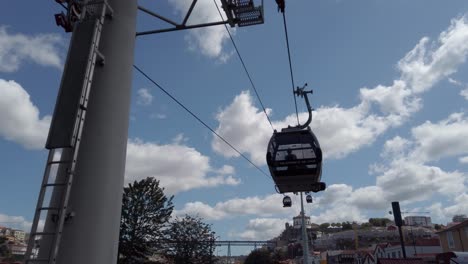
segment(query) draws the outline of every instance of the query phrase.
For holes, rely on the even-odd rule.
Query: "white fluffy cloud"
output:
[[[212,220],[219,220],[241,215],[252,215],[266,217],[281,214],[294,214],[295,210],[294,208],[282,208],[282,195],[274,194],[263,197],[253,196],[255,197],[235,198],[223,202],[219,202],[212,206],[198,201],[194,202],[186,203],[183,208],[176,212],[177,215],[190,214],[197,214],[205,219]]]
[[[149,105],[151,104],[153,100],[153,96],[147,88],[142,88],[137,91],[137,103],[141,105]]]
[[[421,93],[431,88],[433,84],[450,75],[456,72],[459,65],[465,62],[468,54],[468,45],[466,45],[468,38],[468,17],[466,15],[456,19],[452,19],[451,24],[448,29],[444,31],[440,34],[437,42],[431,43],[427,37],[421,39],[414,49],[405,56],[398,64],[398,66],[402,73],[402,78],[411,88],[416,93]],[[436,45],[437,49],[431,49]]]
[[[466,99],[467,101],[468,99],[468,88],[464,89],[460,91],[460,95]]]
[[[0,225],[3,226],[22,230],[28,232],[30,231],[32,223],[26,220],[24,217],[20,216],[11,216],[3,214],[0,213]]]
[[[412,129],[412,139],[405,139],[398,136],[387,141],[384,146],[383,155],[388,164],[378,165],[376,186],[384,192],[379,196],[375,194],[375,198],[384,197],[385,201],[400,200],[409,204],[430,199],[436,194],[445,196],[447,201],[453,200],[455,205],[450,207],[452,211],[456,211],[461,206],[459,202],[464,197],[466,190],[466,174],[459,171],[446,171],[439,167],[430,164],[433,162],[445,158],[458,158],[462,163],[468,153],[468,147],[466,140],[468,133],[468,119],[463,113],[454,113],[437,123],[433,123],[428,121]],[[434,210],[442,204],[434,204]],[[448,213],[446,209],[437,211]],[[444,216],[439,218],[446,220],[447,214]]]
[[[225,138],[237,148],[240,152],[249,153],[253,162],[257,164],[261,164],[265,162],[265,153],[267,144],[271,133],[271,129],[263,112],[253,106],[252,98],[249,92],[243,92],[234,99],[233,103],[221,112],[216,117],[219,122],[216,132]],[[216,138],[212,141],[212,146],[215,151],[227,157],[236,157],[239,155],[222,141]]]
[[[46,66],[51,66],[60,69],[62,68],[62,62],[60,54],[60,48],[62,48],[64,44],[64,40],[58,34],[38,34],[33,36],[29,36],[22,34],[10,34],[5,26],[0,26],[0,72],[13,72],[17,70],[24,61],[31,61]]]
[[[411,141],[405,139],[398,136],[397,136],[392,139],[388,140],[384,143],[383,151],[382,151],[381,155],[383,158],[392,159],[400,158],[406,155],[407,151],[411,144]]]
[[[193,148],[175,142],[167,145],[161,145],[136,139],[137,140],[129,140],[127,148],[126,178],[126,182],[130,182],[148,177],[154,177],[161,182],[162,187],[165,187],[167,192],[171,194],[196,188],[208,187],[212,187],[220,185],[236,185],[240,183],[240,180],[225,172],[216,174],[218,169],[212,168],[209,163],[209,157],[203,155]],[[211,176],[208,174],[215,174]]]
[[[51,120],[51,116],[40,117],[38,108],[31,102],[29,94],[17,83],[14,81],[7,81],[0,78],[0,123],[2,124],[0,127],[0,136],[7,140],[17,143],[28,149],[40,149],[44,147]]]
[[[447,172],[438,167],[421,164],[417,162],[402,159],[393,161],[383,174],[377,177],[377,186],[385,191],[385,196],[390,200],[408,201],[413,202],[426,200],[437,193],[445,195],[449,197],[461,193],[466,189],[464,184],[465,178],[463,173],[455,171],[451,172]]]
[[[468,22],[466,16],[453,20],[447,30],[441,33],[437,41],[430,43],[429,39],[425,37],[409,52],[399,62],[397,66],[402,75],[389,86],[379,85],[373,88],[360,88],[360,103],[354,107],[344,108],[337,106],[323,106],[318,108],[314,115],[312,127],[322,146],[325,157],[330,158],[341,158],[364,147],[373,143],[377,137],[392,127],[399,126],[422,107],[421,93],[430,89],[439,81],[456,72],[460,64],[464,63],[468,54]],[[265,164],[264,153],[269,138],[272,132],[262,112],[253,105],[249,92],[243,92],[236,96],[232,103],[218,113],[217,118],[219,125],[216,131],[244,153],[248,153],[256,164]],[[218,139],[214,137],[212,144],[214,151],[228,157],[237,155],[233,152]],[[273,122],[276,128],[285,127],[290,124],[294,124],[294,115],[290,115],[283,120]],[[301,120],[305,120],[308,113],[300,113]],[[378,111],[373,112],[373,106],[377,107]]]
[[[423,209],[431,212],[431,217],[434,219],[433,222],[451,222],[451,217],[458,214],[465,214],[468,210],[468,195],[465,191],[464,193],[460,194],[453,199],[453,204],[448,206],[444,205],[440,202],[437,202]]]
[[[416,144],[416,148],[412,154],[411,158],[423,161],[430,161],[437,160],[442,158],[468,154],[468,141],[466,140],[468,137],[468,117],[463,113],[454,113],[447,118],[437,123],[434,123],[427,121],[423,124],[412,129],[412,135]]]
[[[332,184],[325,191],[319,194],[312,194],[314,201],[312,204],[307,204],[307,209],[316,212],[320,209],[325,209],[322,213],[311,215],[312,220],[319,223],[333,221],[361,221],[366,218],[362,215],[364,210],[379,210],[388,206],[380,188],[375,186],[366,187],[353,190],[353,187],[345,184]],[[257,196],[231,199],[223,202],[219,202],[212,206],[199,201],[186,203],[182,209],[176,211],[176,215],[191,214],[198,215],[208,220],[221,220],[237,216],[246,215],[260,217],[264,218],[281,215],[288,217],[298,214],[298,208],[300,204],[299,196],[291,195],[293,202],[293,206],[289,208],[282,208],[282,202],[283,196],[278,194],[273,194],[262,197]]]
[[[460,163],[468,164],[468,156],[464,156],[466,157],[460,157],[459,160]]]
[[[221,61],[227,60],[230,55],[224,51],[223,44],[229,37],[223,25],[194,29],[190,30],[187,39],[192,50],[200,50],[202,54],[206,55],[206,56],[219,59]],[[195,24],[221,21],[221,18],[213,1],[211,0],[199,0],[196,5],[187,24]],[[168,0],[181,15],[184,18],[193,0]],[[222,14],[221,2],[218,0],[217,2]]]
[[[277,236],[281,234],[285,227],[285,223],[292,221],[290,219],[268,218],[257,218],[249,220],[249,221],[244,231],[240,233],[232,234],[232,236],[247,240],[265,240],[270,239]]]

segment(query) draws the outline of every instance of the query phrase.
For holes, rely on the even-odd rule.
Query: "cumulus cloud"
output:
[[[38,108],[32,103],[29,94],[19,84],[14,81],[9,81],[0,79],[0,123],[2,124],[0,127],[0,136],[9,141],[17,143],[28,149],[42,149],[45,143],[51,120],[51,116],[40,117]]]
[[[433,222],[451,222],[451,217],[458,214],[465,214],[468,210],[468,195],[465,191],[464,193],[460,194],[453,199],[453,204],[449,205],[442,204],[441,202],[437,202],[423,209],[431,212],[431,217],[434,219]]]
[[[459,160],[460,163],[468,164],[468,156],[464,156],[466,157],[460,157]]]
[[[153,96],[147,88],[142,88],[137,91],[137,103],[141,105],[149,105],[151,104],[153,100]]]
[[[284,208],[281,206],[282,202],[282,196],[275,194],[273,195],[269,195],[262,197],[257,196],[231,199],[223,202],[219,202],[212,206],[198,201],[194,202],[186,203],[183,208],[177,211],[176,215],[193,214],[197,214],[205,219],[212,220],[219,220],[235,216],[244,215],[251,215],[267,217],[279,214],[294,214],[294,208]]]
[[[459,157],[460,163],[464,159],[463,155],[468,154],[468,146],[465,142],[468,135],[467,117],[462,113],[455,113],[450,115],[445,119],[435,123],[428,121],[412,129],[411,139],[405,139],[398,136],[385,142],[382,156],[386,158],[386,163],[380,164],[377,173],[376,187],[384,191],[379,197],[376,193],[375,198],[384,197],[386,201],[398,200],[410,203],[426,200],[437,194],[444,196],[449,200],[457,200],[466,190],[466,174],[459,171],[446,171],[439,167],[430,164],[431,162],[450,157]]]
[[[468,99],[468,88],[464,89],[460,91],[460,95],[466,99],[467,101]]]
[[[314,113],[314,120],[312,124],[312,129],[319,139],[326,158],[342,158],[358,150],[375,142],[376,138],[392,127],[400,126],[413,114],[422,108],[421,93],[429,90],[438,82],[456,72],[459,66],[466,61],[468,50],[468,22],[466,16],[452,20],[448,29],[441,33],[437,41],[432,42],[426,37],[422,38],[420,42],[398,62],[397,68],[400,72],[400,78],[395,80],[390,86],[378,85],[373,88],[360,88],[360,102],[356,106],[345,108],[338,106],[321,106]],[[244,153],[248,154],[255,163],[261,165],[265,164],[264,152],[271,134],[271,130],[263,113],[253,105],[251,95],[247,92],[243,92],[236,96],[231,104],[223,109],[217,114],[218,126],[216,131]],[[213,149],[218,153],[227,157],[234,157],[238,155],[224,145],[218,138],[214,137],[212,143]],[[289,115],[283,120],[273,121],[275,128],[281,128],[295,123],[295,115]],[[305,120],[308,113],[300,113],[301,120]]]
[[[261,164],[265,162],[265,156],[266,146],[271,135],[271,129],[263,112],[256,108],[253,104],[251,94],[247,91],[235,97],[233,102],[215,117],[220,122],[216,132],[221,135],[234,145],[240,152],[245,152],[249,153],[253,162],[257,164]],[[222,141],[216,138],[212,142],[212,146],[215,151],[227,157],[237,157],[238,153],[234,151]],[[269,109],[267,113],[271,111]]]
[[[406,153],[412,142],[406,139],[397,136],[392,139],[386,141],[384,144],[383,150],[381,154],[382,157],[392,159],[404,157]]]
[[[407,160],[397,160],[392,163],[384,174],[377,177],[377,184],[381,189],[385,190],[385,194],[388,200],[402,200],[413,202],[422,201],[432,197],[436,192],[444,195],[449,196],[463,192],[465,188],[464,182],[465,178],[463,173],[455,171],[451,172],[447,172],[436,166],[430,166]]]
[[[422,38],[415,48],[410,52],[398,63],[398,67],[402,73],[402,79],[411,86],[414,93],[420,93],[430,89],[433,84],[450,75],[456,72],[459,66],[466,61],[466,57],[468,53],[468,45],[466,45],[468,38],[468,18],[467,15],[452,20],[448,29],[442,32],[436,42],[431,43],[427,37]],[[432,50],[433,45],[438,48]]]
[[[332,184],[325,191],[319,194],[312,194],[315,201],[311,204],[307,204],[307,209],[316,212],[320,209],[325,209],[320,213],[311,215],[312,221],[318,223],[334,221],[361,221],[365,219],[363,211],[368,210],[380,210],[388,206],[387,200],[384,198],[382,188],[375,186],[371,186],[360,188],[353,190],[353,187],[345,184]],[[273,195],[238,198],[231,199],[223,202],[219,202],[212,206],[199,201],[186,203],[181,209],[176,211],[176,215],[192,214],[196,214],[208,220],[221,220],[242,215],[266,218],[281,215],[286,217],[297,214],[300,203],[299,196],[290,196],[293,200],[294,206],[287,208],[281,207],[283,196],[274,193]]]
[[[9,33],[6,26],[0,26],[0,71],[7,72],[12,72],[17,71],[22,63],[26,61],[31,61],[46,66],[51,66],[60,69],[62,68],[62,60],[60,54],[60,50],[64,45],[64,39],[56,34],[38,34],[31,36],[25,35],[20,33],[16,34]]]
[[[441,159],[441,158],[468,154],[468,143],[466,139],[468,138],[468,117],[463,113],[453,113],[447,118],[437,123],[434,123],[427,121],[423,124],[412,129],[412,135],[416,144],[416,148],[411,155],[411,158],[425,162]]]
[[[11,216],[3,214],[0,213],[0,225],[11,228],[18,229],[28,232],[30,231],[32,224],[32,222],[28,221],[22,216]]]
[[[189,43],[191,49],[196,50],[200,50],[202,54],[212,58],[216,58],[223,62],[227,60],[230,56],[223,48],[223,44],[229,37],[223,25],[194,29],[190,30],[186,38]],[[187,24],[196,24],[221,21],[221,18],[213,1],[209,0],[202,0],[197,2],[189,20]],[[193,0],[169,0],[169,3],[173,5],[177,12],[184,18]],[[217,0],[217,2],[222,14],[223,14],[221,7],[221,2]]]
[[[290,222],[290,219],[270,218],[257,218],[249,220],[249,221],[244,231],[239,233],[233,234],[232,235],[239,238],[247,240],[265,240],[270,239],[277,236],[281,234],[285,227],[285,223]]]
[[[237,185],[241,182],[232,175],[223,174],[217,175],[214,172],[219,169],[212,168],[209,162],[209,157],[205,156],[193,148],[183,145],[176,141],[170,144],[163,145],[155,143],[135,139],[129,141],[127,147],[127,158],[125,178],[127,183],[136,180],[140,180],[147,177],[154,177],[160,181],[162,186],[166,188],[166,192],[171,194],[196,188],[209,187],[213,187],[221,185]]]

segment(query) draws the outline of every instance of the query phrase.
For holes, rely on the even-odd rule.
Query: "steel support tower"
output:
[[[56,23],[64,28],[66,32],[73,32],[46,146],[49,152],[38,200],[24,263],[71,264],[104,264],[117,262],[121,209],[128,135],[131,87],[135,40],[136,36],[223,24],[246,26],[263,23],[263,8],[254,6],[252,0],[221,0],[223,8],[228,18],[219,22],[196,25],[186,25],[197,0],[193,1],[182,23],[177,23],[137,5],[137,0],[55,0],[67,9],[67,13],[55,14]],[[136,33],[136,18],[138,9],[170,24],[175,27],[140,34]]]

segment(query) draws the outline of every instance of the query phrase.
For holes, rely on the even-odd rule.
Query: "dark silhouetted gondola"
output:
[[[307,95],[313,91],[304,91],[304,88],[298,88],[293,92],[298,96],[304,97],[309,113],[309,117],[305,124],[294,127],[283,128],[280,133],[275,130],[271,138],[268,146],[266,158],[269,169],[277,189],[278,193],[295,192],[317,192],[325,190],[326,184],[321,182],[322,162],[322,152],[318,140],[310,128],[309,125],[312,119],[312,110]]]
[[[308,203],[312,203],[313,201],[312,197],[310,194],[306,196],[306,202]]]
[[[283,201],[283,207],[291,207],[292,202],[290,197],[288,196],[284,196]]]

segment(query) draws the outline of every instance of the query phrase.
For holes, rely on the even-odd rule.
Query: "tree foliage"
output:
[[[275,249],[272,253],[271,255],[273,263],[280,263],[282,261],[287,259],[287,251],[285,250],[279,249]]]
[[[342,225],[342,229],[343,231],[347,230],[351,230],[353,229],[352,222],[351,224],[348,220],[347,222],[342,222],[341,227]]]
[[[373,225],[370,223],[364,223],[360,225],[360,229],[368,229],[372,227]]]
[[[173,206],[172,202],[173,196],[167,198],[164,193],[164,188],[159,187],[159,181],[149,177],[140,181],[136,181],[124,188],[122,209],[120,233],[119,244],[119,263],[131,264],[136,263],[145,263],[155,250],[158,250],[159,241],[163,235],[162,231],[167,224],[173,210]]]
[[[385,227],[390,221],[391,223],[391,220],[387,218],[370,218],[368,222],[374,226],[379,227]]]
[[[244,262],[244,264],[256,264],[260,263],[265,264],[274,264],[274,262],[269,251],[264,249],[255,249],[257,250],[253,250],[247,257]]]
[[[215,262],[213,254],[215,249],[214,243],[215,241],[215,233],[211,229],[211,225],[204,223],[201,218],[186,215],[182,218],[178,217],[170,223],[169,227],[166,232],[167,241],[168,241],[165,251],[166,257],[173,260],[175,264],[207,264]]]
[[[0,237],[0,256],[5,257],[11,257],[11,253],[7,245],[8,240],[4,237]]]

